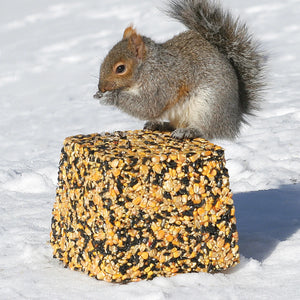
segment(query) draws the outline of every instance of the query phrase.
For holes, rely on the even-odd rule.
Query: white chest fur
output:
[[[181,128],[192,127],[196,125],[201,120],[205,120],[208,116],[211,111],[210,105],[212,105],[211,101],[212,97],[212,90],[208,88],[199,89],[191,95],[184,99],[172,106],[162,114],[161,119],[164,120],[166,119],[170,121],[171,125],[177,128]]]

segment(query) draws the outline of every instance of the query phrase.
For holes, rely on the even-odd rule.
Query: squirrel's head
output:
[[[138,64],[145,58],[146,52],[146,47],[143,39],[141,35],[137,34],[136,30],[131,26],[126,28],[123,35],[123,39],[112,48],[104,60],[101,66],[100,71],[100,78],[98,87],[100,92],[104,93],[107,91],[111,91],[125,88],[129,88],[133,85],[134,81],[134,73],[136,69]]]

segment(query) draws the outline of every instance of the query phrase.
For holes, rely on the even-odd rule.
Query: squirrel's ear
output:
[[[131,26],[126,28],[123,35],[123,39],[128,39],[130,49],[137,58],[142,59],[144,58],[146,51],[146,47],[142,37],[140,36],[142,35],[137,34],[136,30]]]
[[[136,31],[133,27],[133,25],[131,25],[125,29],[123,35],[123,39],[127,39],[130,38],[131,35],[136,34],[138,33]]]

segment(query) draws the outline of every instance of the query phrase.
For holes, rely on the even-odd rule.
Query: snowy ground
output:
[[[132,21],[142,33],[162,41],[183,30],[182,26],[170,20],[156,9],[163,4],[160,0],[147,1],[131,0],[88,0],[84,1],[52,0],[7,0],[0,1],[0,145],[0,299],[227,299],[300,299],[300,101],[300,0],[253,0],[249,1],[225,0],[221,2],[249,23],[250,27],[262,42],[270,57],[269,72],[270,89],[267,91],[261,112],[251,121],[252,127],[245,127],[239,139],[234,142],[214,141],[225,148],[237,212],[238,226],[242,259],[238,267],[221,274],[189,274],[124,285],[111,284],[94,280],[81,273],[64,269],[58,261],[52,258],[52,250],[48,243],[52,207],[54,202],[58,162],[63,140],[67,136],[84,133],[142,128],[142,123],[114,109],[101,106],[91,97],[96,90],[99,64],[106,53],[115,42],[121,38],[123,29]]]

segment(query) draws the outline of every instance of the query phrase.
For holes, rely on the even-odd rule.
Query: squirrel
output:
[[[114,105],[130,115],[147,121],[143,129],[151,130],[172,131],[172,137],[180,139],[201,137],[207,139],[233,139],[237,137],[242,123],[247,123],[246,116],[253,115],[253,111],[258,109],[262,91],[264,87],[264,57],[257,43],[248,32],[246,25],[234,18],[214,1],[204,0],[171,0],[167,9],[167,14],[183,23],[189,29],[162,43],[156,43],[151,39],[141,35],[131,26],[125,29],[122,40],[115,45],[109,52],[101,65],[98,92],[93,96],[102,103],[108,105]]]

